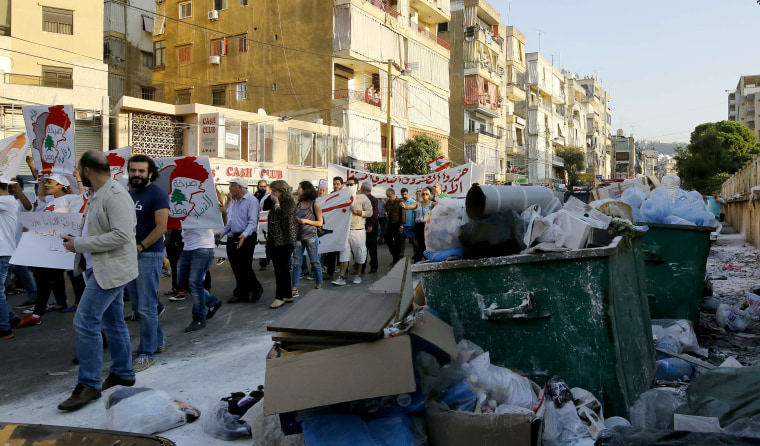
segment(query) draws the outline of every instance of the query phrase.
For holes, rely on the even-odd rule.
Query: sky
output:
[[[596,76],[611,96],[613,134],[618,128],[640,140],[645,139],[688,143],[691,131],[699,124],[727,119],[727,90],[734,90],[741,75],[760,74],[760,5],[754,0],[644,0],[623,2],[618,0],[588,0],[581,2],[550,0],[488,0],[502,14],[502,23],[517,27],[526,37],[526,52],[540,51],[544,57],[558,68],[564,68],[583,77]]]

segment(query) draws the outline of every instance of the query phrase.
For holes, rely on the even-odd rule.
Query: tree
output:
[[[584,168],[586,157],[585,151],[583,148],[575,146],[565,146],[567,147],[562,147],[557,150],[557,155],[564,159],[564,169],[567,173],[568,179],[568,189],[578,184],[578,173]]]
[[[377,162],[370,165],[369,165],[367,170],[372,173],[379,174],[386,174],[386,163],[384,162]]]
[[[170,198],[171,202],[177,204],[175,205],[179,205],[186,201],[187,201],[187,199],[183,192],[179,189],[174,189],[174,190]]]
[[[44,147],[49,151],[51,151],[52,150],[54,146],[54,142],[51,136],[49,135],[48,134],[44,142]]]
[[[722,121],[698,125],[691,134],[690,143],[686,148],[678,148],[675,157],[679,174],[687,188],[694,188],[700,192],[708,194],[715,188],[716,182],[723,178],[727,178],[724,174],[732,175],[752,159],[753,155],[760,154],[760,146],[755,135],[748,127],[733,121]]]
[[[441,155],[440,142],[436,139],[424,134],[419,134],[399,146],[395,152],[397,161],[399,165],[399,174],[412,175],[419,175],[431,173],[431,170],[427,163],[437,158]]]

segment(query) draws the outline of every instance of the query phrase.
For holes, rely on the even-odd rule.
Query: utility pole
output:
[[[387,71],[388,83],[387,105],[386,106],[387,110],[386,151],[386,174],[391,175],[391,157],[392,135],[392,80],[393,60],[389,59],[387,63],[388,65]]]

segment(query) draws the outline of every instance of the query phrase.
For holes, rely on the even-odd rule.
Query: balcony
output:
[[[521,85],[514,83],[507,83],[505,89],[505,94],[511,101],[516,102],[522,101],[526,100],[526,92],[523,90]]]
[[[557,156],[553,156],[552,159],[552,166],[557,167],[564,167],[564,158]]]
[[[371,4],[377,8],[383,11],[394,18],[398,18],[400,14],[397,10],[379,0],[365,0],[366,2]]]
[[[417,32],[433,42],[436,43],[447,50],[450,50],[450,45],[439,37],[429,32],[426,28],[422,26],[417,23],[415,23],[410,20],[409,25],[411,30]]]
[[[381,108],[382,102],[380,98],[374,96],[362,91],[357,91],[349,89],[340,89],[333,91],[333,99],[337,100],[344,99],[348,99],[348,102],[354,101],[355,102],[363,102],[376,107]]]
[[[501,52],[504,48],[504,39],[499,36],[495,36],[489,31],[479,25],[465,27],[464,31],[465,39],[471,37],[490,47],[497,52]]]
[[[517,169],[517,172],[525,172],[523,173],[505,173],[505,182],[508,183],[515,183],[519,181],[517,180],[527,180],[527,176],[526,173],[528,173],[523,171],[525,170],[520,168],[516,167],[512,169]]]
[[[504,144],[504,138],[490,132],[483,128],[477,129],[469,129],[465,130],[464,143],[477,143],[492,147],[499,149],[503,148]]]
[[[410,6],[416,10],[424,22],[437,24],[451,21],[451,14],[450,10],[444,10],[440,8],[445,4],[448,8],[449,2],[448,0],[410,0]]]
[[[749,107],[746,113],[749,115],[754,115],[755,113],[755,107]]]
[[[33,86],[38,86],[54,88],[73,89],[73,81],[71,74],[65,75],[62,74],[57,76],[50,74],[44,77],[8,73],[4,73],[4,83],[11,84]]]
[[[498,106],[493,107],[489,104],[482,104],[478,102],[473,104],[465,104],[465,109],[472,112],[478,113],[494,118],[498,118],[502,115],[500,109]]]

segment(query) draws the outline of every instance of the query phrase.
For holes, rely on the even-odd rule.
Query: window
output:
[[[73,11],[69,10],[48,7],[42,6],[42,30],[48,32],[73,35]]]
[[[155,88],[149,87],[141,87],[141,95],[142,99],[150,100],[154,100],[155,94]]]
[[[155,41],[154,44],[154,64],[153,62],[154,67],[161,67],[165,66],[165,55],[166,43],[165,39],[160,41]]]
[[[226,92],[224,87],[217,87],[212,90],[212,105],[217,106],[221,105],[225,105],[225,100]]]
[[[176,105],[190,104],[191,102],[191,91],[189,90],[178,90],[177,92]]]
[[[338,144],[338,137],[296,129],[289,129],[288,134],[288,164],[299,166],[325,168],[328,162],[335,162],[339,159]]]
[[[178,62],[181,63],[189,63],[191,60],[191,45],[185,45],[177,48],[178,56]]]
[[[214,10],[224,10],[228,9],[228,0],[214,0]]]
[[[42,86],[57,88],[66,88],[70,89],[73,88],[73,82],[72,75],[73,71],[72,68],[48,66],[42,66],[41,73]]]
[[[149,68],[153,68],[153,64],[154,60],[153,58],[153,54],[148,52],[143,51],[142,54],[142,66],[145,67]]]
[[[239,6],[248,6],[248,0],[239,0]]]
[[[247,52],[249,48],[249,44],[247,39],[247,35],[241,35],[243,36],[238,36],[238,53],[243,53]]]
[[[10,0],[4,0],[0,2],[0,36],[11,36],[11,4]]]
[[[192,17],[192,1],[188,1],[180,3],[179,4],[179,19],[183,19]]]
[[[243,100],[247,99],[247,84],[245,83],[241,83],[236,85],[236,99],[239,100]]]
[[[444,22],[446,23],[441,23],[437,24],[437,30],[439,33],[442,32],[448,32],[449,30],[449,22]]]
[[[227,41],[226,37],[221,39],[216,39],[211,41],[211,56],[225,56],[227,53]]]
[[[254,123],[249,123],[248,154],[248,161],[252,162],[273,163],[273,158],[274,130],[274,125],[266,125]]]

